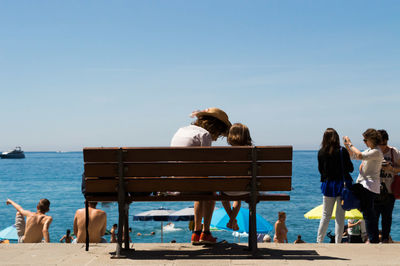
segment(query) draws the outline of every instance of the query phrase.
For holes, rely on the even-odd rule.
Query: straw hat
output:
[[[222,110],[218,108],[214,107],[210,108],[208,108],[204,110],[201,111],[197,110],[193,112],[192,111],[191,117],[198,117],[198,118],[202,116],[210,116],[214,117],[218,119],[227,125],[229,129],[231,126],[231,122],[230,122],[227,114]]]

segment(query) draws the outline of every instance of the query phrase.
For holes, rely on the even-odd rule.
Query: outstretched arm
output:
[[[349,138],[350,137],[344,136],[343,138],[346,149],[348,150],[351,157],[355,157],[356,159],[360,160],[362,159],[362,155],[361,151],[360,151],[354,146],[352,144]]]
[[[10,199],[7,199],[6,203],[7,205],[11,204],[15,209],[23,215],[26,216],[32,215],[33,213],[29,211],[23,209],[21,206]]]

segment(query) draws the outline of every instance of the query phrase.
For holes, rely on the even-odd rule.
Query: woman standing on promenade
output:
[[[370,128],[363,133],[364,141],[368,149],[362,152],[361,152],[355,147],[347,136],[343,137],[346,147],[353,159],[363,160],[360,168],[359,175],[356,182],[361,185],[357,194],[359,197],[361,204],[361,210],[365,219],[368,238],[370,243],[379,243],[379,236],[378,223],[376,219],[376,215],[374,209],[374,201],[380,193],[380,172],[384,158],[381,150],[378,146],[381,142],[381,137],[378,131]]]
[[[209,108],[202,111],[196,111],[192,113],[191,117],[197,117],[197,120],[191,125],[184,127],[178,129],[171,141],[171,146],[211,146],[212,141],[216,141],[221,136],[227,136],[230,128],[231,124],[226,113],[220,109],[216,108]],[[216,244],[216,239],[210,234],[210,224],[215,205],[215,201],[195,201],[194,206],[194,231],[192,235],[191,241],[193,245],[202,244]],[[204,218],[204,223],[202,226],[202,220]]]
[[[381,190],[380,196],[375,200],[374,204],[374,208],[376,216],[376,221],[379,222],[379,218],[381,215],[382,241],[384,243],[389,243],[389,240],[392,222],[392,215],[395,203],[395,198],[392,192],[391,187],[393,181],[395,176],[400,172],[400,153],[398,149],[394,147],[388,145],[389,137],[387,131],[382,129],[377,131],[381,134],[381,142],[379,146],[383,154],[385,162],[382,166],[380,174]]]
[[[332,214],[333,209],[336,201],[335,228],[335,243],[341,243],[343,230],[344,230],[344,211],[341,207],[341,195],[344,185],[344,178],[352,183],[352,179],[349,173],[353,172],[354,168],[347,150],[341,147],[338,133],[332,128],[328,128],[324,133],[321,148],[318,153],[318,167],[321,178],[321,191],[323,195],[323,211],[318,230],[317,243],[322,243],[324,239]]]

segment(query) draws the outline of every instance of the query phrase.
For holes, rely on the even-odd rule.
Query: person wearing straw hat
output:
[[[223,110],[214,107],[199,111],[194,111],[191,115],[192,118],[197,118],[191,125],[179,128],[171,140],[171,146],[211,146],[212,141],[216,141],[219,137],[227,135],[231,126],[228,116]],[[194,231],[191,238],[191,242],[193,245],[200,244],[212,244],[216,243],[216,238],[213,237],[210,232],[210,224],[215,205],[215,201],[196,201],[194,204]],[[204,217],[204,223],[202,226],[202,220]]]

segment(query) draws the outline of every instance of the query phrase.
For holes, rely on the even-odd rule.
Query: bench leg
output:
[[[124,225],[124,248],[125,250],[129,250],[130,249],[129,244],[130,244],[129,237],[129,204],[125,204],[124,208],[125,210],[125,215],[124,213],[125,218]]]
[[[249,251],[251,251],[253,255],[257,255],[256,254],[258,250],[257,243],[257,238],[256,219],[256,205],[254,204],[250,204],[249,225],[249,241],[248,245],[249,247]]]
[[[89,215],[88,200],[85,200],[85,221],[86,237],[86,251],[89,251],[89,242],[90,244],[89,237],[89,229],[88,231],[89,223]]]
[[[125,226],[125,212],[124,203],[119,202],[118,204],[119,206],[119,214],[118,233],[117,242],[116,253],[116,257],[119,258],[121,257],[122,243],[123,230]]]

